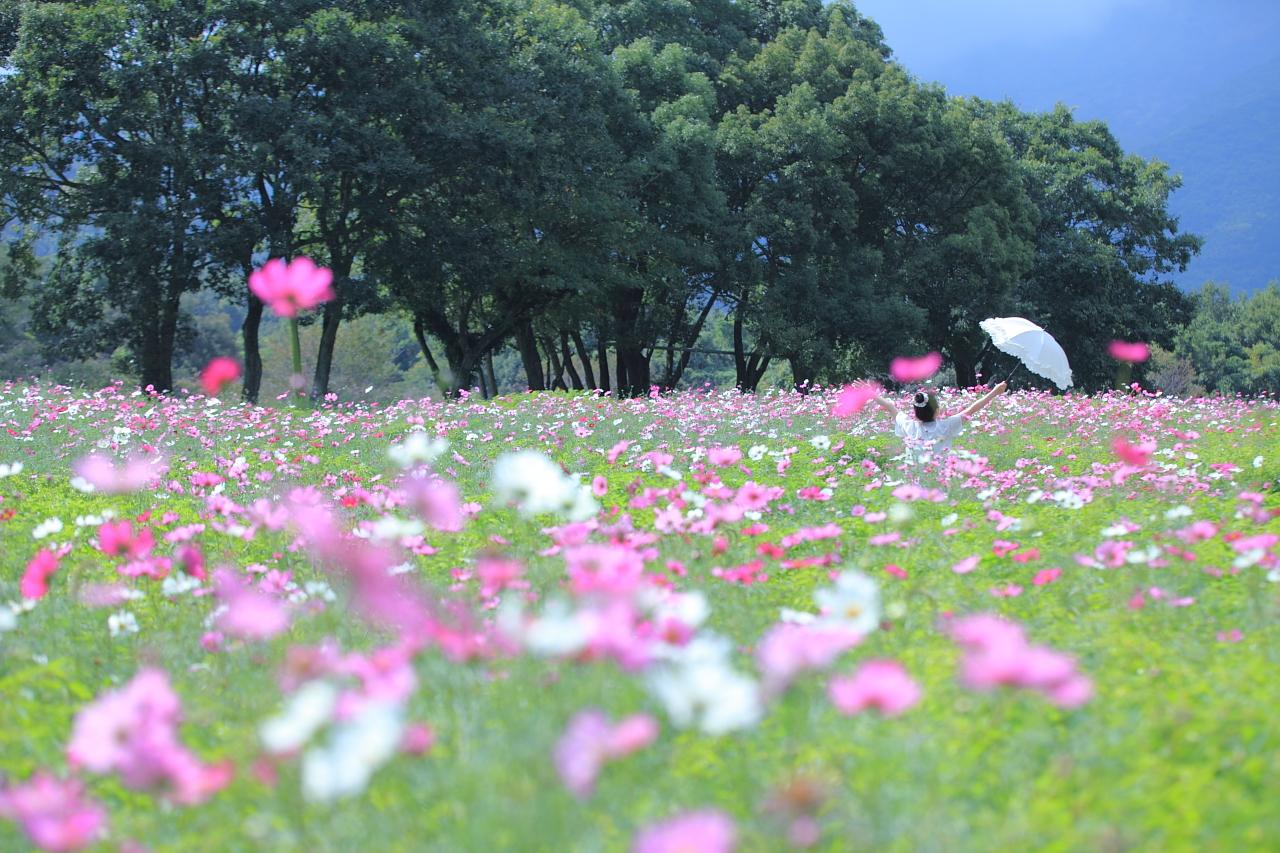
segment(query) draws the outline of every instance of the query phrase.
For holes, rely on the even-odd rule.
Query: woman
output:
[[[906,446],[908,459],[912,462],[925,462],[934,455],[949,453],[954,439],[962,431],[966,421],[986,407],[997,396],[1003,393],[1008,386],[1002,381],[986,394],[956,415],[938,418],[938,399],[932,391],[920,391],[915,394],[912,403],[914,418],[899,410],[892,400],[884,396],[879,396],[874,399],[880,406],[895,415],[894,433],[903,439]]]

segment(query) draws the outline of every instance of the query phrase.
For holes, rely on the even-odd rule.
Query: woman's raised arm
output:
[[[990,391],[961,412],[961,416],[967,419],[978,413],[988,405],[997,396],[1003,393],[1007,388],[1006,383],[1001,382]]]

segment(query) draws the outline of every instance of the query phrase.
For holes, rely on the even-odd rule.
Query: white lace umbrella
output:
[[[1072,385],[1072,374],[1065,352],[1052,336],[1041,327],[1021,317],[988,318],[979,324],[981,329],[990,336],[992,344],[999,350],[1016,358],[1030,371],[1053,382],[1059,389],[1064,390]]]

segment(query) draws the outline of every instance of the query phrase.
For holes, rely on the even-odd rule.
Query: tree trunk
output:
[[[976,373],[976,365],[971,359],[958,355],[954,355],[953,361],[956,377],[956,383],[958,387],[964,388],[968,388],[977,384]]]
[[[489,350],[485,355],[483,360],[484,364],[484,369],[487,375],[493,397],[499,394],[498,384],[495,376],[493,360],[493,351]]]
[[[815,373],[811,365],[799,358],[793,357],[789,359],[793,377],[793,383],[796,390],[802,394],[808,394],[812,389]]]
[[[532,327],[531,321],[527,320],[517,325],[515,336],[517,346],[526,375],[529,389],[535,391],[546,390],[546,379],[542,367]]]
[[[479,369],[476,371],[478,378],[478,382],[481,393],[483,399],[488,400],[492,398],[492,395],[483,369]]]
[[[421,314],[415,313],[413,324],[414,333],[425,361],[432,372],[437,389],[443,395],[446,389],[446,385],[438,364],[431,351],[426,334],[424,320]]]
[[[604,340],[603,332],[598,332],[597,347],[597,353],[599,365],[600,377],[599,389],[608,392],[611,390],[607,346]]]
[[[577,330],[573,330],[570,334],[573,340],[579,358],[582,363],[585,376],[585,380],[587,389],[593,390],[598,388],[593,368],[587,350],[580,334]]]
[[[745,297],[743,297],[734,313],[733,332],[733,339],[735,366],[735,384],[742,391],[754,390],[750,387],[747,361],[743,331],[743,322],[742,313],[745,306]]]
[[[260,326],[265,304],[250,292],[248,296],[246,316],[242,328],[242,334],[245,360],[242,389],[242,401],[256,406],[259,399],[263,369],[259,340]]]
[[[582,380],[575,367],[572,361],[572,357],[569,349],[568,336],[568,332],[561,332],[561,352],[564,365],[574,389],[575,390],[583,390],[584,386]]]
[[[620,350],[615,350],[616,380],[616,396],[621,397],[626,396],[630,383],[627,366],[627,363],[623,357]]]
[[[549,385],[552,390],[569,390],[564,380],[564,366],[560,360],[554,341],[548,337],[543,340],[543,346],[546,351],[550,365],[548,375],[550,379]]]
[[[319,343],[311,393],[312,402],[322,402],[329,391],[332,361],[336,345],[337,332],[341,321],[342,307],[340,291],[337,297],[324,305],[322,320],[321,337]]]

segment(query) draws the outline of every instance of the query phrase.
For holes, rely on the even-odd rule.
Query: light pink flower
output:
[[[870,382],[864,382],[847,386],[838,394],[832,412],[834,416],[841,417],[849,416],[859,412],[870,402],[884,391],[878,383]]]
[[[1133,363],[1139,363],[1147,361],[1150,356],[1150,350],[1148,344],[1141,342],[1127,342],[1120,340],[1113,340],[1108,347],[1109,354],[1116,360]]]
[[[740,448],[736,446],[719,446],[707,449],[707,460],[713,465],[724,467],[736,464],[742,459],[742,453]]]
[[[435,529],[446,532],[460,531],[464,523],[459,492],[453,483],[437,479],[409,478],[406,485],[406,489],[411,505],[425,522]]]
[[[777,696],[786,689],[794,678],[803,672],[826,668],[843,652],[859,644],[863,638],[860,633],[843,628],[780,622],[772,626],[761,640],[756,652],[756,659],[763,675],[762,686],[766,695]]]
[[[252,273],[249,279],[249,287],[253,294],[266,303],[279,315],[285,317],[294,317],[302,310],[308,310],[334,298],[335,294],[332,288],[332,272],[327,268],[319,267],[307,257],[300,257],[287,264],[283,259],[271,259],[261,268]]]
[[[733,820],[721,811],[708,809],[690,812],[650,827],[639,833],[633,842],[632,853],[714,853],[731,853],[736,847],[737,833]]]
[[[78,460],[73,466],[73,471],[101,492],[112,494],[125,493],[140,490],[166,473],[169,467],[161,456],[150,459],[138,456],[132,456],[127,459],[124,465],[118,468],[106,457],[96,454],[92,454]]]
[[[966,574],[973,571],[979,564],[980,558],[976,555],[971,555],[959,561],[952,566],[953,573],[962,574]]]
[[[894,380],[901,383],[920,382],[928,379],[937,373],[942,363],[942,355],[936,351],[917,358],[901,357],[893,359],[890,366],[890,374]]]
[[[235,359],[224,356],[214,358],[203,368],[198,379],[206,393],[210,396],[216,396],[224,386],[240,377],[241,369],[239,364]]]
[[[554,748],[553,757],[557,771],[568,790],[579,798],[590,796],[603,765],[608,761],[626,756],[652,743],[658,735],[658,724],[650,715],[638,714],[627,718],[612,726],[603,712],[595,709],[587,709],[575,715]]]
[[[0,816],[17,822],[35,845],[46,851],[74,851],[85,847],[97,840],[106,824],[106,812],[100,805],[84,796],[82,783],[75,779],[61,780],[41,770],[24,783],[0,789]]]
[[[871,660],[862,664],[853,676],[842,676],[831,679],[828,686],[828,694],[834,706],[844,714],[856,714],[868,708],[875,708],[886,716],[898,716],[918,703],[922,694],[921,689],[900,664],[891,660]]]
[[[243,582],[231,570],[220,570],[215,576],[218,596],[228,609],[220,615],[217,625],[219,629],[230,635],[247,639],[261,640],[270,638],[286,630],[289,623],[289,616],[285,605],[275,598]]]
[[[591,491],[595,497],[604,497],[608,490],[608,479],[602,475],[598,475],[593,478],[591,486]]]

